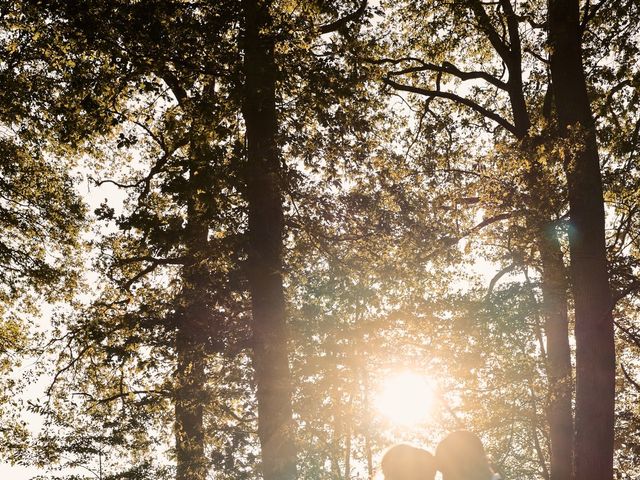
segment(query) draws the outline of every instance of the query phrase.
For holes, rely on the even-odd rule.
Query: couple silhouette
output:
[[[440,442],[436,449],[435,456],[426,450],[409,445],[403,444],[396,445],[387,450],[381,461],[381,469],[385,480],[434,480],[437,471],[441,471],[443,480],[498,480],[502,477],[493,471],[481,441],[475,434],[467,431],[457,431],[450,434]]]

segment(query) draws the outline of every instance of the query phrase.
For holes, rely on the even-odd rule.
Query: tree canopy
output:
[[[0,456],[5,464],[29,467],[36,478],[99,479],[263,479],[267,480],[376,478],[384,449],[398,442],[413,442],[433,451],[449,431],[470,430],[481,437],[495,471],[504,477],[552,480],[635,478],[639,473],[640,324],[639,89],[638,1],[424,0],[415,1],[165,0],[18,1],[0,5],[0,376],[5,393],[0,395]]]

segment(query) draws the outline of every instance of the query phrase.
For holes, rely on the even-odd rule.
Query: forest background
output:
[[[40,478],[313,479],[374,478],[381,452],[396,441],[412,441],[431,449],[446,433],[463,427],[479,434],[503,477],[555,480],[624,479],[640,476],[639,249],[639,1],[518,0],[312,1],[270,0],[19,0],[0,2],[0,365],[2,376],[0,453],[9,477],[36,471]],[[383,412],[379,400],[394,388],[409,397],[429,391],[404,422],[388,414],[410,408],[399,399]]]

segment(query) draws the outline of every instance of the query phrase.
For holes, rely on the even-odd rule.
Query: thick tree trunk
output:
[[[543,311],[545,320],[545,330],[547,341],[547,371],[549,386],[549,394],[547,408],[547,415],[550,437],[550,480],[568,480],[572,478],[574,441],[572,406],[572,394],[573,390],[571,357],[567,311],[567,282],[561,249],[555,229],[552,225],[548,225],[547,229],[542,231],[538,237],[538,244],[542,265],[542,273]]]
[[[570,248],[572,285],[575,306],[576,328],[576,422],[575,475],[578,480],[604,480],[613,478],[614,403],[615,399],[615,358],[611,295],[608,277],[605,240],[605,223],[602,184],[594,122],[588,97],[582,59],[578,0],[548,0],[548,14],[551,71],[558,124],[562,136],[570,139],[571,146],[565,150],[565,163],[568,185],[571,226],[569,238]]]
[[[544,316],[544,328],[546,339],[546,359],[548,382],[548,402],[546,408],[550,439],[550,457],[549,480],[572,480],[574,441],[572,401],[573,386],[570,343],[569,336],[567,295],[567,282],[562,252],[555,229],[545,205],[531,205],[534,217],[531,222],[536,230],[536,242],[541,261],[542,303],[542,312]],[[535,165],[530,172],[529,186],[532,197],[544,202],[539,183],[540,179]]]
[[[277,143],[276,84],[276,69],[274,57],[274,41],[271,33],[270,0],[243,0],[244,21],[244,59],[245,86],[243,112],[246,126],[247,150],[246,192],[249,210],[249,242],[248,246],[249,282],[252,299],[253,331],[253,357],[258,405],[258,432],[261,444],[263,476],[265,480],[288,480],[296,478],[296,455],[294,426],[292,417],[290,372],[288,362],[288,344],[282,270],[282,259],[284,224],[281,185],[282,171]]]

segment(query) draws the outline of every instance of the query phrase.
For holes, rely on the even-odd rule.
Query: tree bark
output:
[[[204,373],[204,348],[193,338],[196,333],[190,324],[189,319],[185,317],[184,324],[180,326],[177,332],[177,348],[178,360],[176,380],[177,386],[175,405],[176,475],[176,480],[206,480],[207,464],[204,449],[204,436],[203,411],[205,374]]]
[[[188,252],[192,260],[184,269],[183,277],[184,285],[177,310],[177,323],[176,342],[177,360],[175,412],[176,470],[176,480],[205,480],[207,476],[208,464],[205,452],[204,417],[204,405],[206,401],[205,384],[206,343],[209,317],[206,306],[206,279],[211,274],[206,267],[208,224],[197,186],[200,181],[200,166],[193,152],[194,146],[192,144],[192,155],[191,182],[193,191],[187,205],[187,230]]]
[[[528,206],[531,213],[530,221],[535,231],[537,246],[541,261],[542,298],[545,334],[547,339],[546,358],[548,382],[548,400],[546,412],[550,438],[550,457],[549,480],[572,480],[574,447],[572,396],[573,390],[571,356],[568,321],[567,282],[562,252],[546,196],[542,174],[538,165],[534,140],[529,134],[531,123],[524,91],[522,76],[522,56],[518,22],[509,0],[501,0],[505,10],[509,32],[510,47],[506,56],[509,72],[507,86],[516,134],[524,154],[531,157],[531,166],[526,179],[532,205]]]
[[[590,105],[583,66],[578,0],[548,0],[549,43],[551,47],[550,66],[554,92],[557,121],[561,136],[569,140],[570,146],[564,150],[569,199],[571,226],[569,235],[572,285],[575,307],[576,329],[576,435],[575,476],[579,480],[611,479],[613,475],[614,408],[615,400],[615,358],[611,292],[608,278],[605,239],[605,217],[602,184],[595,128]]]
[[[291,480],[296,478],[296,461],[295,434],[292,416],[290,371],[288,361],[288,342],[282,269],[282,257],[284,228],[281,178],[283,173],[277,144],[278,126],[276,107],[276,68],[274,56],[274,41],[271,30],[270,0],[243,0],[242,5],[244,16],[244,62],[245,88],[243,100],[243,115],[245,120],[247,145],[246,192],[249,213],[248,252],[248,278],[252,300],[253,358],[258,405],[258,434],[261,442],[263,476],[265,480]]]
[[[572,478],[573,467],[572,465],[574,449],[572,403],[572,394],[573,390],[571,356],[569,341],[569,330],[567,314],[567,282],[561,248],[553,224],[547,224],[547,228],[540,232],[537,243],[542,265],[542,278],[543,310],[547,343],[546,353],[547,371],[549,386],[547,412],[550,440],[550,480],[568,480]]]

